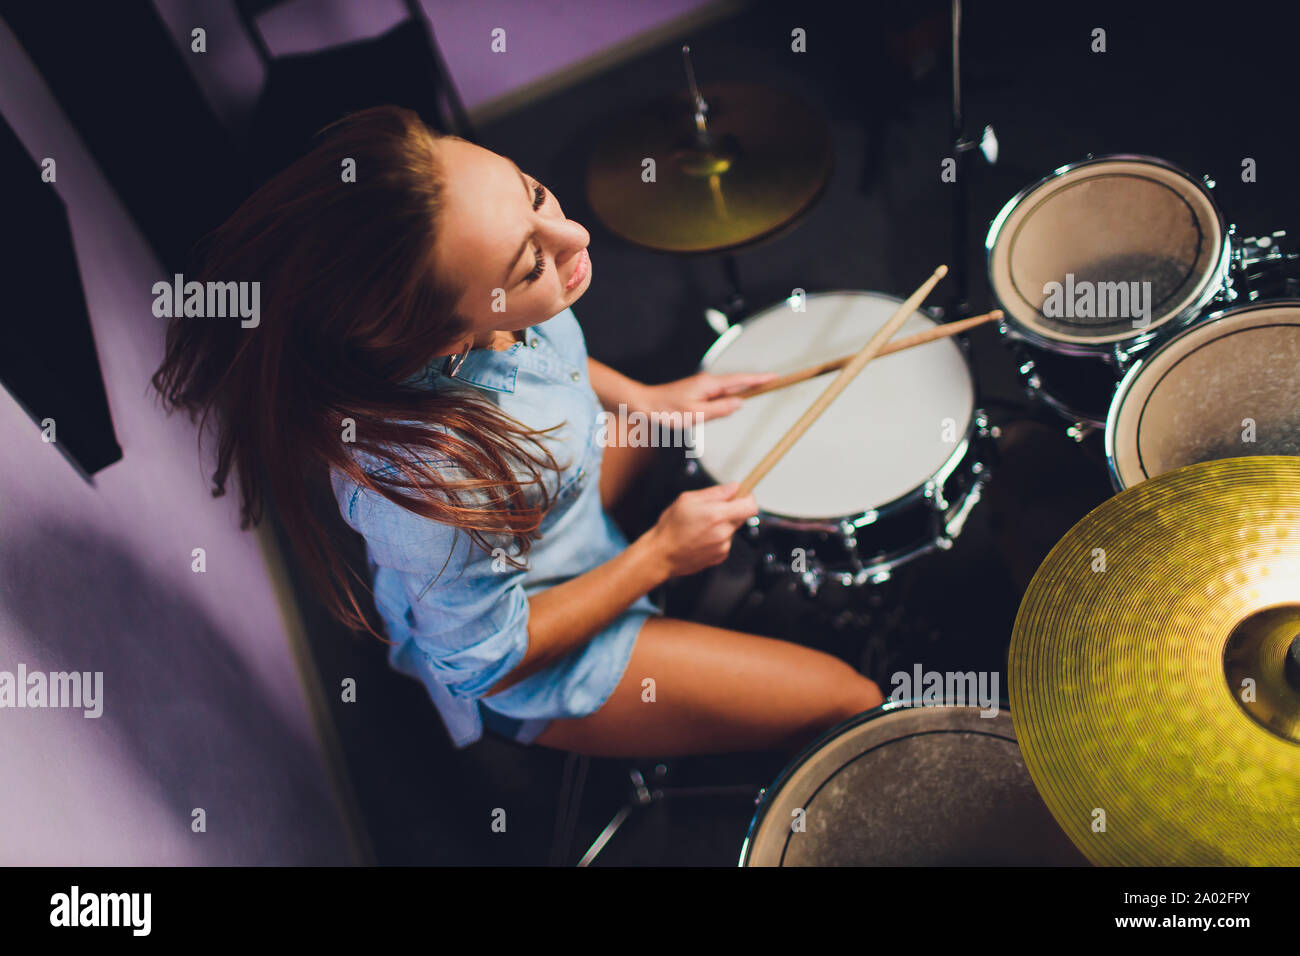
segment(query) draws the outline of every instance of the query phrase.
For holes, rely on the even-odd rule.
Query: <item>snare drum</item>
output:
[[[858,375],[754,490],[761,512],[749,522],[748,533],[766,549],[765,563],[771,570],[795,572],[813,594],[827,577],[847,586],[886,580],[897,566],[930,551],[950,547],[987,480],[990,430],[982,411],[976,408],[973,376],[962,346],[950,338],[879,357]],[[871,291],[810,294],[760,312],[723,333],[702,359],[702,368],[715,373],[771,371],[786,373],[858,351],[898,308],[903,300]],[[698,465],[716,483],[741,482],[833,380],[829,374],[750,398],[736,413],[698,425],[692,437]],[[904,323],[896,338],[936,327],[936,321],[918,311]]]
[[[1113,155],[1064,166],[1010,200],[993,221],[986,242],[990,285],[1006,317],[999,330],[1014,344],[1028,391],[1068,419],[1101,428],[1117,383],[1133,357],[1194,321],[1213,301],[1230,302],[1231,233],[1205,185],[1165,161],[1145,156]]]
[[[741,866],[1083,865],[1087,862],[1055,822],[1035,788],[1023,760],[1007,710],[985,718],[978,707],[906,707],[890,703],[837,727],[807,749],[762,796],[741,852]]]
[[[1296,390],[1300,367],[1300,299],[1254,303],[1215,314],[1192,326],[1132,366],[1118,388],[1107,419],[1105,441],[1112,482],[1119,491],[1157,475],[1190,464],[1214,459],[1260,455],[1300,455],[1300,401]]]

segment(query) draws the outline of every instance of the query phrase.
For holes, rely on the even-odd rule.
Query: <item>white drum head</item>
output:
[[[974,412],[973,379],[964,355],[954,340],[946,339],[874,359],[850,384],[754,490],[762,511],[791,518],[830,520],[860,514],[888,504],[918,488],[960,456]],[[884,294],[849,292],[807,295],[804,312],[796,312],[788,303],[770,308],[728,331],[705,355],[702,366],[714,373],[775,371],[783,374],[858,351],[903,302]],[[832,373],[748,399],[737,413],[699,425],[695,433],[701,466],[719,483],[743,480],[834,378]],[[893,337],[898,338],[936,327],[934,321],[916,312]]]
[[[992,225],[988,239],[990,283],[1013,329],[1041,345],[1097,346],[1138,337],[1204,305],[1220,284],[1226,237],[1221,216],[1205,189],[1181,172],[1150,158],[1127,157],[1089,161],[1060,171],[1009,202]],[[1082,305],[1078,294],[1067,296],[1069,313],[1093,312],[1049,316],[1047,283],[1067,284],[1079,291],[1081,281],[1092,285],[1093,304]],[[1134,282],[1149,283],[1149,323],[1142,329],[1134,327],[1135,303],[1118,298],[1132,294]]]
[[[1110,409],[1105,441],[1114,482],[1121,489],[1182,466],[1215,459],[1260,455],[1300,455],[1300,400],[1296,393],[1296,377],[1300,364],[1300,300],[1247,305],[1191,326],[1132,369],[1122,382]]]

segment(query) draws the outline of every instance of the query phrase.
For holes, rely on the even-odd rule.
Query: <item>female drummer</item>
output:
[[[607,445],[601,411],[692,414],[702,420],[731,413],[742,401],[730,394],[769,376],[695,376],[656,387],[638,383],[589,358],[572,307],[593,281],[587,230],[565,216],[558,199],[510,160],[458,138],[433,134],[411,112],[386,106],[357,113],[328,128],[310,153],[258,190],[207,242],[204,280],[260,282],[260,318],[257,325],[211,318],[175,318],[168,333],[166,358],[153,380],[167,407],[214,415],[219,439],[213,493],[222,494],[232,466],[238,474],[244,527],[260,519],[264,494],[273,498],[305,569],[340,622],[372,633],[337,544],[310,505],[310,492],[329,483],[343,519],[365,538],[376,608],[390,639],[391,666],[423,681],[457,747],[476,741],[486,726],[518,741],[594,755],[644,756],[798,747],[820,732],[883,701],[878,686],[830,655],[794,644],[667,617],[646,596],[661,584],[722,562],[736,529],[758,508],[729,485],[682,493],[646,532],[629,543],[606,513],[645,465],[646,449]]]

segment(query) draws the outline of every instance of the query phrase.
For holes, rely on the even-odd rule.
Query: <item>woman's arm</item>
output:
[[[694,572],[721,562],[727,556],[735,530],[758,510],[753,495],[730,500],[739,485],[732,483],[681,494],[651,528],[615,557],[585,573],[529,598],[528,645],[523,658],[486,693],[492,695],[555,663],[594,637],[643,595],[670,578]]]
[[[736,373],[716,375],[709,373],[701,373],[661,385],[649,386],[636,381],[588,356],[589,379],[604,409],[616,414],[620,404],[626,405],[628,411],[652,414],[659,412],[695,414],[702,421],[729,414],[740,407],[742,399],[734,397],[734,393],[755,385],[764,384],[777,377],[777,373]]]
[[[642,408],[643,402],[642,396],[646,386],[620,373],[603,363],[588,357],[588,377],[596,394],[605,410],[616,413],[620,404],[626,405],[629,410],[637,410]]]

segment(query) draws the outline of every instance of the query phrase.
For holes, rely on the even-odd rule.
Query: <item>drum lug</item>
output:
[[[932,479],[925,483],[923,493],[924,497],[930,500],[932,508],[937,518],[937,524],[939,528],[943,528],[946,521],[949,504],[944,494],[942,486]],[[935,546],[945,550],[952,547],[952,539],[945,534],[939,534],[932,540]]]
[[[1201,178],[1203,183],[1207,189],[1213,189],[1216,187],[1216,183],[1210,174],[1203,174]]]
[[[1036,370],[1036,366],[1032,358],[1023,355],[1018,370],[1024,384],[1028,397],[1035,400],[1039,398],[1042,388],[1042,381]]]
[[[989,478],[989,471],[983,462],[977,461],[972,465],[970,470],[974,478],[964,497],[955,510],[954,514],[947,518],[943,526],[943,536],[949,540],[949,546],[963,532],[965,524],[973,510],[982,498],[984,488]]]
[[[755,515],[746,520],[745,525],[747,537],[752,540],[759,538],[761,520],[759,516]]]
[[[942,513],[947,511],[949,504],[944,494],[943,489],[938,483],[931,479],[926,482],[923,491],[923,496],[932,502],[932,507],[937,511]]]
[[[815,597],[820,589],[822,575],[820,570],[810,570],[800,573],[800,581],[804,586],[810,598]]]
[[[1227,228],[1227,233],[1225,241],[1229,249],[1228,258],[1228,265],[1221,289],[1216,298],[1222,304],[1229,305],[1235,302],[1240,295],[1236,288],[1236,280],[1239,275],[1244,275],[1245,271],[1243,263],[1245,255],[1244,242],[1238,238],[1236,223],[1230,223]]]
[[[820,588],[824,575],[821,565],[816,559],[815,552],[809,551],[807,555],[808,569],[802,572],[795,572],[794,577],[802,586],[810,598],[816,596]],[[764,570],[772,574],[783,576],[787,582],[792,571],[791,566],[787,561],[778,559],[774,552],[768,551],[763,554],[761,561]]]
[[[1066,435],[1076,443],[1081,443],[1098,430],[1096,426],[1086,423],[1077,421],[1066,428]]]
[[[848,554],[853,571],[860,573],[863,568],[857,545],[856,526],[852,521],[842,520],[839,527],[840,534],[844,547]],[[846,575],[850,584],[853,579],[853,575]]]

